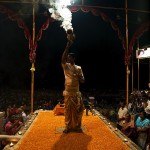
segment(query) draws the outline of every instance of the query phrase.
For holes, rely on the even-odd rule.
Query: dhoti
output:
[[[81,92],[72,92],[64,91],[63,93],[64,97],[65,109],[64,113],[65,115],[65,121],[66,129],[70,131],[75,131],[79,129],[81,129],[81,122],[83,114],[84,109],[83,100],[82,102]]]

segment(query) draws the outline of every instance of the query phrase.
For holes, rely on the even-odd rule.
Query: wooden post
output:
[[[34,73],[35,69],[34,62],[32,62],[32,66],[30,70],[31,70],[31,114],[33,114],[34,108]],[[35,0],[33,0],[33,27],[32,31],[33,31],[32,37],[33,43],[32,42],[34,48],[35,40]],[[34,50],[33,51],[34,53]]]

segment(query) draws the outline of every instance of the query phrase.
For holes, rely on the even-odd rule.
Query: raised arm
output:
[[[64,51],[62,55],[61,63],[64,64],[67,62],[67,57],[70,46],[71,48],[72,42],[73,41],[68,40],[67,44]]]
[[[63,53],[61,63],[64,64],[67,62],[67,57],[69,49],[72,44],[75,37],[74,33],[73,35],[73,30],[72,29],[68,29],[67,32],[67,37],[68,41],[65,49]]]

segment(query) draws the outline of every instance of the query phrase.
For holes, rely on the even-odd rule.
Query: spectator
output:
[[[6,123],[5,127],[5,131],[7,135],[15,135],[23,125],[23,123],[21,121],[17,120],[15,115],[13,115],[8,118],[10,118],[8,122]]]
[[[136,136],[136,130],[133,117],[128,113],[125,115],[125,122],[122,127],[121,131],[129,138],[130,138],[133,142]]]
[[[119,107],[117,121],[118,121],[117,124],[118,129],[122,130],[121,129],[125,121],[125,116],[128,112],[128,109],[126,107],[125,102],[120,102],[120,107]]]
[[[140,113],[135,123],[137,130],[137,136],[136,141],[135,141],[137,145],[143,149],[145,149],[146,143],[148,132],[148,131],[150,124],[150,120],[146,118],[146,113],[147,112],[144,111],[140,112]]]

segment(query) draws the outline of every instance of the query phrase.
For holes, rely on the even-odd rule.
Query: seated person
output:
[[[125,122],[122,127],[121,131],[129,138],[130,138],[133,142],[136,136],[136,130],[133,117],[132,117],[130,113],[127,113],[125,116]]]
[[[5,133],[8,135],[15,135],[23,125],[23,123],[21,121],[17,120],[15,115],[13,115],[9,117],[9,121],[6,123],[4,129],[5,127]]]
[[[128,110],[125,104],[126,103],[122,101],[121,103],[120,101],[120,107],[118,111],[117,122],[118,120],[117,125],[117,127],[120,131],[125,121],[125,116],[128,112]]]

